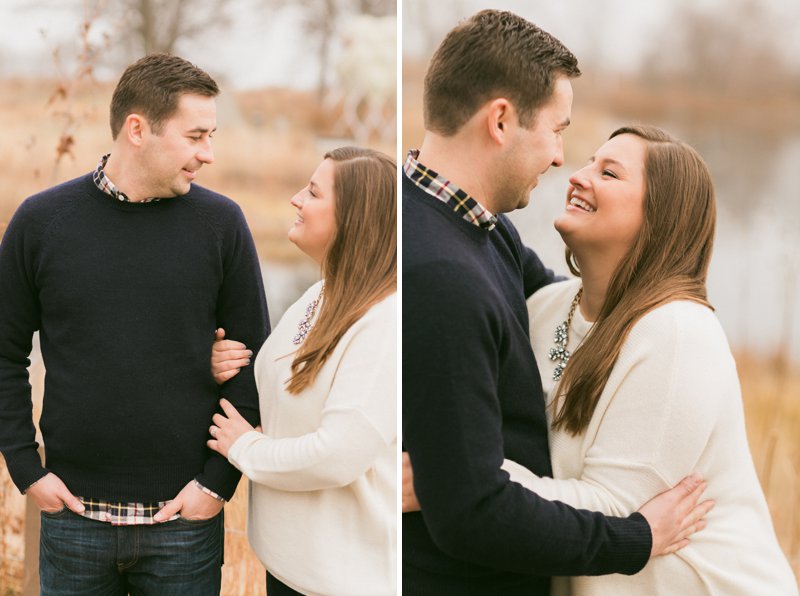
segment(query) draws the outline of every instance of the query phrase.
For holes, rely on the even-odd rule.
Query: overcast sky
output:
[[[435,37],[433,44],[460,19],[486,7],[512,10],[533,21],[558,37],[584,61],[588,58],[621,70],[634,71],[655,41],[665,34],[675,12],[682,3],[718,12],[723,19],[734,0],[402,0],[404,56],[427,56],[430,51],[423,42],[425,35]],[[270,15],[249,10],[230,10],[234,25],[226,31],[207,34],[201,43],[189,43],[178,49],[181,54],[205,68],[213,75],[239,88],[255,88],[269,85],[311,89],[316,84],[317,70],[314,43],[301,30],[297,11],[290,8]],[[54,71],[50,50],[60,44],[67,55],[75,52],[81,17],[75,8],[57,2],[55,7],[41,7],[27,0],[0,0],[0,21],[3,33],[0,37],[0,76],[30,72],[52,75]],[[768,15],[769,30],[763,33],[774,35],[783,51],[800,66],[800,0],[760,0],[758,7]],[[119,65],[98,73],[100,77],[113,79],[120,73]],[[422,31],[420,15],[434,23],[426,34]],[[742,22],[742,35],[748,35],[748,22]],[[40,32],[46,30],[47,40]]]
[[[298,13],[291,8],[272,14],[230,10],[233,23],[230,28],[207,34],[201,41],[187,43],[178,48],[178,53],[209,71],[216,78],[228,81],[238,88],[256,88],[266,86],[279,86],[301,88],[313,88],[317,81],[316,56],[314,49],[310,47],[299,24]],[[0,76],[23,74],[32,71],[50,76],[55,73],[51,49],[60,45],[65,54],[74,55],[78,48],[78,33],[82,19],[80,11],[62,4],[53,8],[44,8],[33,5],[26,0],[0,0],[0,21],[3,33],[0,37]],[[102,69],[97,73],[99,78],[115,79],[120,74],[119,67]],[[110,28],[102,22],[94,30],[94,39],[99,39]]]
[[[461,19],[485,8],[495,8],[513,11],[534,22],[557,37],[576,54],[581,62],[589,61],[607,66],[611,70],[634,71],[649,51],[657,51],[655,44],[672,30],[681,27],[674,17],[683,5],[714,14],[720,18],[739,19],[738,14],[730,12],[732,6],[740,6],[741,0],[485,0],[403,0],[403,51],[405,56],[427,56],[431,50],[425,47],[423,18],[436,23],[428,29],[438,30],[441,36]],[[763,16],[758,25],[767,29],[760,31],[749,31],[750,23],[743,19],[739,30],[742,37],[754,34],[772,36],[788,58],[800,67],[800,0],[754,0]]]

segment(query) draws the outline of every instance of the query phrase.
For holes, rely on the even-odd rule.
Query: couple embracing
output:
[[[449,33],[432,58],[424,85],[425,138],[419,151],[412,151],[404,164],[403,189],[403,582],[405,594],[550,594],[797,594],[796,582],[779,547],[748,448],[735,364],[705,289],[715,224],[714,189],[706,164],[691,147],[653,126],[627,126],[614,131],[583,168],[570,177],[563,211],[554,224],[566,243],[569,267],[577,279],[559,281],[523,243],[505,213],[525,206],[542,173],[563,163],[562,134],[571,121],[572,79],[580,75],[575,57],[557,39],[512,13],[487,10],[472,16]]]

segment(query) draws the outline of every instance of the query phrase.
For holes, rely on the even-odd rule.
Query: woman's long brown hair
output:
[[[712,252],[716,215],[713,183],[705,162],[693,148],[655,127],[642,125],[619,128],[608,138],[631,133],[646,142],[645,170],[644,221],[632,248],[619,264],[610,281],[604,303],[596,322],[565,368],[557,393],[564,399],[553,401],[558,404],[553,423],[554,428],[563,428],[575,436],[586,429],[630,330],[643,315],[668,302],[678,300],[691,300],[712,308],[707,299],[706,278]],[[579,276],[579,264],[567,248],[567,261],[571,271]]]
[[[396,218],[397,206],[397,169],[394,161],[382,153],[364,148],[345,147],[329,151],[323,158],[334,161],[334,207],[336,230],[321,267],[325,282],[324,297],[316,322],[296,354],[291,367],[292,374],[286,389],[293,394],[298,394],[313,383],[320,370],[347,330],[366,313],[369,308],[396,290],[397,266]]]

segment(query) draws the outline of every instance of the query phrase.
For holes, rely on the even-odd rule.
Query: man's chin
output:
[[[185,195],[190,191],[192,184],[187,182],[188,183],[177,185],[169,190],[172,192],[169,196],[164,198],[172,198]]]

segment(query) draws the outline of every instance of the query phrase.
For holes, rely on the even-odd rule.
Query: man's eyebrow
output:
[[[186,132],[195,132],[204,133],[209,132],[213,133],[217,130],[216,127],[214,129],[210,129],[203,127],[197,127],[193,128]]]

